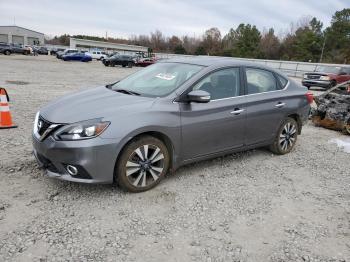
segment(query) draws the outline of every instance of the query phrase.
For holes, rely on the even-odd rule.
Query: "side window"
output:
[[[211,94],[211,99],[213,100],[232,97],[239,96],[240,92],[240,85],[239,68],[228,68],[230,69],[225,69],[212,73],[203,79],[194,86],[193,90],[202,90],[206,91]]]
[[[282,76],[281,75],[277,75],[277,77],[279,80],[281,84],[282,88],[286,87],[286,86],[288,82],[288,80]]]
[[[96,54],[96,52],[93,52],[93,54]]]
[[[248,94],[252,94],[265,92],[274,91],[278,90],[278,86],[275,78],[272,72],[270,72],[266,70],[251,68],[247,68],[246,71]]]

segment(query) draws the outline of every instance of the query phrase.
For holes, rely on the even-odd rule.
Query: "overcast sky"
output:
[[[16,25],[42,32],[50,36],[66,33],[105,36],[106,30],[109,37],[122,37],[126,38],[134,34],[147,34],[159,28],[167,37],[173,34],[180,36],[184,35],[199,36],[207,29],[211,27],[218,27],[223,35],[232,27],[236,28],[241,23],[248,23],[256,25],[261,31],[265,28],[274,27],[277,33],[285,31],[289,28],[291,22],[295,22],[302,16],[314,16],[321,20],[325,26],[329,25],[331,18],[335,11],[350,7],[350,0],[227,0],[106,0],[35,0],[31,1],[25,0],[0,0],[0,25],[13,25],[15,20]]]

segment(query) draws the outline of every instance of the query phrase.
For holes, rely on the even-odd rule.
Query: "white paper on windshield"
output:
[[[161,73],[159,73],[159,74],[155,76],[155,77],[165,80],[169,81],[174,79],[176,76],[176,75]]]

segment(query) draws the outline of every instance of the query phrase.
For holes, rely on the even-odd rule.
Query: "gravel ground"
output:
[[[31,153],[31,132],[34,115],[41,106],[53,99],[67,93],[111,82],[139,69],[106,68],[99,62],[84,63],[64,62],[48,56],[28,57],[18,56],[0,56],[0,86],[7,87],[11,100],[11,110],[18,129],[0,130],[0,261],[316,261],[350,261],[350,166],[349,155],[328,141],[333,138],[342,138],[342,133],[306,125],[294,151],[288,155],[276,156],[263,149],[249,151],[198,163],[181,168],[174,174],[169,176],[153,190],[138,194],[125,193],[113,185],[82,185],[46,178],[38,167]]]

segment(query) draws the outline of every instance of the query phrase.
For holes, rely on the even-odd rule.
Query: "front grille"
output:
[[[50,126],[52,123],[46,120],[40,116],[39,115],[38,128],[38,132],[41,137]]]
[[[321,76],[319,75],[308,74],[307,77],[309,79],[320,79]]]

